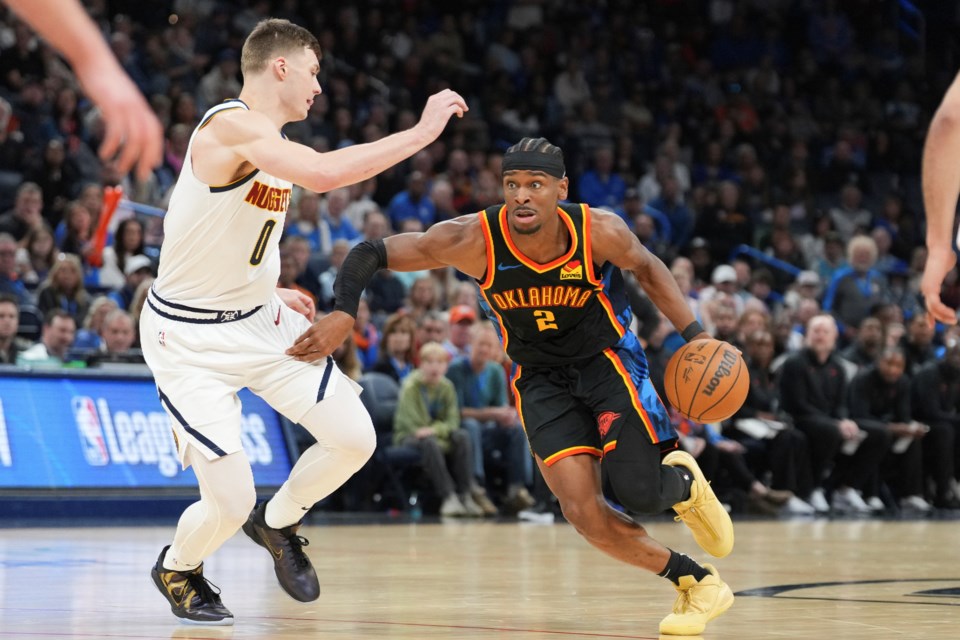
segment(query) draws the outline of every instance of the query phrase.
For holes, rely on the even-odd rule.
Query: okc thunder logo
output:
[[[609,411],[607,411],[600,414],[597,419],[598,428],[601,438],[605,438],[612,425],[617,419],[621,417],[620,413]]]

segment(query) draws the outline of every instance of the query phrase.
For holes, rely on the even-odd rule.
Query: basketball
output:
[[[668,402],[686,417],[697,422],[708,423],[723,421],[737,412],[745,401],[749,388],[749,373],[740,353],[728,343],[713,338],[689,342],[673,354],[666,367],[664,384]]]

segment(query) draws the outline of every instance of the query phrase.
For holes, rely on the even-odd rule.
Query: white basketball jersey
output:
[[[229,100],[210,109],[192,134],[180,175],[172,193],[164,224],[165,237],[161,249],[158,277],[153,286],[159,296],[168,301],[202,309],[221,310],[245,310],[267,303],[274,294],[280,273],[279,242],[291,193],[291,183],[266,174],[258,169],[227,185],[213,186],[201,182],[194,174],[191,160],[192,144],[196,135],[216,114],[227,110],[248,108],[241,100]]]

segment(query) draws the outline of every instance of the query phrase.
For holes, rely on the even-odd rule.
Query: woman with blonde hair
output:
[[[70,314],[79,326],[85,317],[90,303],[90,297],[83,285],[83,268],[79,258],[71,254],[61,254],[58,258],[38,291],[38,310],[45,316],[48,311],[55,309],[60,309]]]
[[[107,314],[119,307],[115,301],[105,295],[99,295],[93,299],[82,324],[82,328],[77,331],[73,347],[77,349],[99,349],[102,343],[102,339],[100,335],[101,326]]]

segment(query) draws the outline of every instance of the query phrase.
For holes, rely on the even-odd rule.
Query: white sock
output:
[[[172,546],[168,548],[163,560],[162,565],[164,569],[181,572],[188,572],[197,568],[202,563],[199,563],[192,565],[182,562],[173,555],[173,549]]]
[[[299,522],[312,506],[298,501],[291,496],[286,482],[277,493],[268,501],[265,511],[265,521],[269,527],[277,529],[283,528]]]

